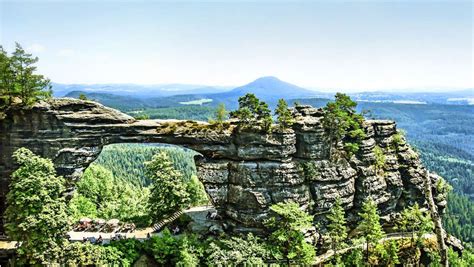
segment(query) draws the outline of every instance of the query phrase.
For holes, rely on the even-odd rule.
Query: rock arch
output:
[[[367,135],[357,156],[348,161],[344,159],[334,162],[329,160],[327,143],[321,123],[324,114],[321,110],[306,106],[296,107],[293,111],[297,121],[292,129],[265,134],[250,132],[234,131],[231,126],[223,130],[217,130],[205,122],[166,120],[137,120],[118,111],[93,102],[65,98],[39,103],[29,109],[9,109],[4,119],[0,121],[0,207],[3,214],[10,173],[15,169],[10,155],[19,147],[26,147],[38,154],[52,159],[59,173],[72,181],[79,178],[86,167],[96,159],[105,145],[115,143],[163,143],[183,146],[201,153],[202,157],[195,158],[198,174],[214,204],[231,222],[248,227],[258,227],[268,214],[268,209],[271,204],[287,200],[296,201],[314,214],[321,214],[329,208],[337,197],[341,198],[347,211],[354,215],[364,199],[370,195],[378,202],[382,214],[387,216],[414,202],[424,203],[424,169],[418,157],[407,144],[402,144],[395,149],[392,145],[393,135],[397,132],[393,121],[367,121],[364,126]],[[388,156],[384,169],[384,175],[377,174],[373,167],[375,145],[381,147]],[[434,182],[439,177],[432,174],[431,178]],[[442,209],[444,203],[438,203]]]

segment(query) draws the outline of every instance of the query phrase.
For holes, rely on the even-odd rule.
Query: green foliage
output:
[[[331,148],[337,147],[338,142],[343,141],[345,150],[349,157],[359,150],[359,144],[365,136],[365,134],[362,127],[363,119],[362,115],[358,114],[355,110],[357,103],[350,99],[350,97],[341,93],[337,93],[334,102],[328,102],[324,108],[325,114],[323,121],[323,125],[328,136],[329,136]]]
[[[459,195],[451,192],[448,196],[448,204],[447,208],[446,213],[443,217],[443,225],[447,231],[449,233],[459,238],[465,242],[473,244],[474,240],[474,204],[467,196]]]
[[[68,223],[66,209],[66,204],[63,194],[65,190],[65,182],[63,178],[57,175],[51,160],[42,158],[34,154],[29,150],[25,148],[21,148],[14,152],[13,157],[19,168],[12,174],[9,191],[6,197],[7,207],[4,214],[5,226],[8,235],[14,240],[22,242],[17,254],[24,263],[33,265],[54,262],[58,259],[58,255],[62,246],[64,236],[68,228]]]
[[[402,130],[398,130],[397,133],[392,136],[391,144],[391,148],[394,149],[398,149],[400,146],[405,144],[405,134]]]
[[[77,189],[73,197],[69,203],[69,210],[72,217],[76,221],[83,217],[109,219],[117,218],[123,221],[133,222],[139,225],[148,225],[149,221],[148,215],[146,211],[146,205],[149,195],[149,189],[132,185],[128,183],[124,183],[114,177],[113,174],[102,166],[97,164],[92,164],[84,173],[81,179],[76,185]]]
[[[380,217],[377,211],[377,206],[375,202],[370,198],[364,202],[362,206],[362,210],[359,214],[361,220],[358,226],[358,230],[360,231],[361,236],[365,237],[366,241],[370,244],[376,244],[379,240],[385,236],[385,234],[380,223]]]
[[[290,110],[288,109],[288,105],[284,99],[279,99],[277,107],[275,111],[275,115],[277,115],[277,120],[280,128],[282,129],[286,129],[291,127],[294,123],[294,119],[292,115]]]
[[[343,260],[343,261],[346,267],[347,266],[361,267],[365,266],[365,263],[362,249],[357,248],[352,250],[346,255],[344,255]]]
[[[107,105],[109,106],[117,108],[136,118],[140,117],[145,116],[151,119],[173,119],[190,120],[194,120],[207,121],[215,119],[216,111],[216,107],[212,106],[196,106],[192,105],[188,106],[164,107],[152,108],[146,108],[138,110],[136,109],[129,110],[126,108],[122,108],[122,104],[120,103],[113,105]]]
[[[190,200],[191,205],[196,206],[209,204],[209,199],[204,187],[204,185],[198,180],[197,176],[193,175],[190,181],[186,183],[186,190],[189,194]]]
[[[124,257],[124,254],[122,253],[116,248],[112,246],[105,246],[94,245],[90,243],[84,243],[75,242],[64,245],[62,258],[61,262],[68,266],[131,266],[132,262],[128,261],[128,258]]]
[[[471,251],[465,250],[462,255],[461,258],[458,253],[454,251],[450,246],[448,249],[448,259],[450,266],[463,267],[469,267],[474,266],[474,255]]]
[[[304,176],[310,179],[314,177],[317,177],[319,174],[318,170],[314,163],[315,162],[308,162],[310,161],[301,163],[300,168],[300,170]]]
[[[85,94],[81,93],[78,98],[78,99],[83,100],[88,100],[87,96]]]
[[[84,217],[93,218],[99,218],[97,209],[98,203],[94,203],[92,200],[77,192],[75,192],[68,205],[70,215],[73,219],[75,221],[79,220],[79,219]]]
[[[374,156],[375,156],[375,160],[374,164],[375,170],[377,174],[383,174],[383,170],[385,166],[386,162],[386,159],[384,151],[380,147],[376,145],[373,150]]]
[[[412,239],[416,239],[418,246],[422,246],[422,238],[424,234],[432,232],[434,228],[434,225],[430,216],[427,211],[422,211],[417,203],[410,207],[404,209],[401,214],[401,219],[398,224],[398,228],[404,232],[412,232]]]
[[[380,223],[380,218],[377,211],[377,206],[375,202],[370,198],[362,204],[362,212],[358,215],[362,218],[358,226],[358,230],[360,231],[360,235],[366,239],[367,245],[367,251],[368,261],[372,260],[371,259],[370,254],[370,248],[377,248],[378,241],[383,238],[385,234]],[[375,255],[380,254],[376,251]]]
[[[267,103],[259,100],[254,94],[249,93],[244,96],[240,97],[238,101],[239,103],[239,109],[230,113],[231,117],[239,119],[239,125],[242,129],[246,129],[257,126],[260,126],[264,131],[269,132],[273,121],[270,110]]]
[[[393,240],[385,244],[384,252],[382,255],[383,265],[386,266],[394,266],[400,263],[398,255],[399,251],[399,249],[398,245],[396,241]]]
[[[338,250],[344,247],[346,243],[344,243],[347,238],[347,229],[345,216],[345,212],[341,204],[340,198],[337,198],[334,204],[331,208],[327,216],[328,222],[328,234],[331,240],[332,249]]]
[[[295,261],[301,263],[310,263],[315,258],[315,249],[305,241],[303,231],[312,226],[313,217],[306,212],[300,209],[299,204],[292,202],[273,204],[270,209],[275,215],[264,223],[271,233],[269,237],[270,249],[274,258],[280,260]]]
[[[139,115],[135,115],[134,118],[138,120],[146,120],[150,119],[150,116],[147,114],[137,114]]]
[[[175,169],[170,159],[166,153],[160,152],[152,157],[151,161],[145,163],[147,174],[148,176],[153,182],[150,189],[150,196],[148,202],[148,209],[152,218],[156,220],[159,220],[174,213],[178,210],[188,207],[191,203],[191,199],[185,183],[181,182],[183,179],[183,175],[179,171]]]
[[[112,248],[120,252],[122,261],[127,262],[125,263],[131,264],[135,263],[140,257],[143,252],[144,248],[144,243],[136,239],[123,239],[121,240],[112,241],[106,246]]]
[[[199,263],[199,257],[202,252],[201,244],[198,241],[195,236],[185,236],[181,238],[176,238],[172,236],[169,230],[166,228],[162,231],[161,236],[153,236],[144,243],[145,248],[144,249],[150,256],[151,254],[157,263],[162,266],[197,266]]]
[[[151,181],[145,174],[145,162],[150,161],[153,156],[162,151],[166,153],[173,162],[173,166],[183,174],[183,178],[185,182],[190,181],[192,177],[197,175],[194,159],[196,152],[192,150],[176,146],[162,145],[130,144],[112,144],[104,147],[95,163],[99,164],[111,171],[116,179],[123,183],[129,183],[141,187],[150,185]]]
[[[222,126],[224,122],[227,118],[228,116],[228,112],[226,109],[224,104],[222,103],[220,103],[217,108],[215,116],[216,118],[215,122],[220,126],[222,127]]]
[[[35,65],[38,61],[38,58],[33,56],[25,51],[17,42],[16,44],[15,50],[10,57],[0,45],[0,108],[4,108],[14,104],[19,104],[25,106],[30,106],[39,100],[46,99],[51,97],[51,90],[50,81],[41,75],[35,73],[37,68]]]
[[[207,266],[219,266],[240,265],[249,266],[262,265],[271,257],[270,252],[267,248],[265,243],[260,239],[249,233],[245,238],[237,237],[223,238],[215,242],[211,242],[205,252],[207,256],[206,259]]]

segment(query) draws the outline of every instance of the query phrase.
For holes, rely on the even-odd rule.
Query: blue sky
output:
[[[444,2],[422,1],[356,1],[352,2],[332,1],[271,1],[249,2],[223,1],[217,2],[127,1],[0,1],[0,43],[10,51],[16,40],[40,58],[39,70],[55,82],[66,83],[137,83],[141,84],[180,83],[219,85],[241,85],[261,76],[271,75],[302,86],[321,89],[366,90],[404,88],[473,88],[473,4],[469,1],[448,1]]]

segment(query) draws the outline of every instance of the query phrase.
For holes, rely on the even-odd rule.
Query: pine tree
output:
[[[78,98],[78,99],[83,100],[88,100],[87,96],[85,94],[81,93]]]
[[[427,213],[422,211],[417,203],[414,205],[403,210],[401,214],[401,220],[398,226],[402,231],[407,232],[411,232],[412,236],[412,241],[416,240],[417,244],[421,245],[421,240],[424,234],[428,233],[433,231],[434,227],[431,217]]]
[[[12,155],[19,167],[11,176],[10,189],[6,197],[7,207],[4,215],[6,232],[12,240],[20,241],[21,245],[17,251],[19,258],[27,265],[40,265],[54,263],[59,259],[60,253],[68,227],[68,219],[66,211],[66,202],[63,195],[65,191],[65,181],[61,176],[57,176],[53,164],[51,160],[42,158],[34,154],[29,150],[25,148],[20,148]]]
[[[285,100],[283,99],[279,99],[277,107],[275,111],[275,115],[277,115],[277,119],[280,127],[282,129],[286,129],[292,126],[294,122],[293,116],[292,115]]]
[[[331,208],[327,217],[329,222],[328,227],[328,233],[331,239],[331,245],[334,250],[341,249],[345,245],[344,241],[346,240],[347,236],[347,229],[345,216],[345,212],[341,204],[340,198],[337,198],[334,204]]]
[[[172,162],[169,157],[165,152],[162,151],[155,155],[154,155],[151,161],[145,163],[147,176],[152,180],[152,185],[150,191],[149,206],[150,216],[156,220],[160,220],[167,216],[168,216],[181,209],[188,207],[191,203],[191,199],[187,190],[186,186],[183,182],[183,175],[175,169]]]
[[[0,110],[6,107],[11,104],[12,99],[12,95],[14,80],[14,75],[12,71],[11,64],[11,60],[5,50],[0,45]]]
[[[366,252],[367,260],[369,260],[369,256],[370,246],[375,247],[379,240],[383,238],[385,234],[380,223],[380,218],[377,211],[377,206],[375,202],[370,198],[362,204],[362,212],[358,214],[361,218],[361,221],[358,227],[361,235],[365,238],[367,245]]]
[[[398,255],[399,249],[397,244],[396,241],[393,240],[389,242],[385,249],[384,260],[384,265],[387,266],[395,266],[395,265],[400,263]]]
[[[255,126],[261,127],[264,131],[268,132],[271,130],[271,126],[273,122],[270,109],[268,108],[268,104],[264,102],[259,100],[254,94],[249,93],[244,96],[240,97],[238,101],[239,103],[239,109],[230,113],[231,117],[239,119],[239,126],[244,129],[247,128],[251,128]]]
[[[214,123],[221,128],[223,127],[223,124],[226,119],[227,119],[228,113],[225,107],[224,103],[220,103],[217,108],[215,116],[216,116],[216,120]]]
[[[50,98],[52,94],[51,87],[49,79],[44,78],[43,75],[35,74],[37,67],[33,65],[38,62],[38,58],[28,53],[17,43],[15,50],[10,58],[12,71],[14,75],[14,84],[10,91],[10,95],[18,97],[21,101],[22,105],[31,105],[39,100]]]
[[[344,147],[348,155],[350,156],[359,150],[359,143],[365,136],[362,126],[363,119],[362,115],[358,114],[355,109],[357,105],[349,96],[338,92],[335,97],[335,101],[327,103],[326,107],[324,107],[325,115],[323,119],[323,125],[328,136],[329,136],[330,146],[330,155],[332,156],[332,150],[340,141],[344,141]]]
[[[279,203],[271,206],[270,209],[275,215],[264,223],[271,233],[269,239],[273,256],[277,259],[282,260],[287,260],[289,265],[291,260],[307,264],[313,262],[315,255],[315,250],[312,245],[306,243],[303,232],[302,231],[312,226],[313,217],[306,212],[300,209],[299,204],[292,202],[288,202],[284,203]]]

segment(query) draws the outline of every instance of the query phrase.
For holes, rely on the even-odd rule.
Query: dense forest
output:
[[[100,155],[94,163],[101,165],[112,172],[114,177],[127,183],[130,183],[136,186],[147,186],[151,183],[149,179],[145,174],[145,170],[144,163],[151,160],[152,156],[161,151],[165,151],[170,157],[174,164],[175,168],[182,172],[187,180],[191,180],[191,177],[196,175],[196,170],[194,160],[193,158],[196,153],[195,151],[176,146],[161,144],[152,145],[146,144],[113,144],[104,147]]]

